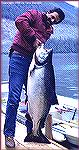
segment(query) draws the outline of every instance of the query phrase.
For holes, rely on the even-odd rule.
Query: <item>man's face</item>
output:
[[[47,19],[51,25],[59,21],[60,20],[59,15],[57,12],[49,13],[47,11],[46,17],[47,15]]]

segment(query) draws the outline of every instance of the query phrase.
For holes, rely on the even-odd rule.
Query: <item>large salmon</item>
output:
[[[55,92],[55,84],[54,73],[52,63],[52,49],[44,49],[42,44],[42,46],[37,48],[36,52],[34,53],[32,61],[30,65],[28,75],[27,92],[29,105],[28,109],[29,115],[30,115],[33,122],[33,132],[29,135],[27,135],[24,141],[27,142],[27,141],[32,142],[30,141],[37,142],[50,143],[48,139],[43,135],[41,130],[42,126],[45,121],[50,109],[51,103],[55,104],[56,102],[57,104],[57,100]]]

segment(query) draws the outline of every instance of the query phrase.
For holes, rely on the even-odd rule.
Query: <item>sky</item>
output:
[[[78,1],[65,1],[68,3],[77,7],[79,7],[78,5]]]

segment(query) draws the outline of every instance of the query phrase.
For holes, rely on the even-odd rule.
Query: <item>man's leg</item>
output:
[[[12,139],[15,135],[16,120],[17,110],[19,105],[21,92],[22,91],[22,87],[25,80],[26,75],[28,71],[29,65],[30,63],[29,58],[24,58],[24,57],[17,54],[13,54],[10,60],[10,69],[9,84],[9,92],[7,104],[6,111],[6,115],[4,129],[4,135],[7,137],[12,137]],[[14,147],[14,145],[13,141],[11,146],[9,141],[8,145],[5,143],[8,147],[10,146]]]

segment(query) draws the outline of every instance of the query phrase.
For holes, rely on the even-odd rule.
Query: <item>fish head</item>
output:
[[[38,47],[35,53],[35,59],[36,65],[38,62],[40,66],[42,64],[45,63],[48,58],[49,55],[52,50],[53,49],[48,49],[44,48],[44,44],[42,44],[42,45]]]

